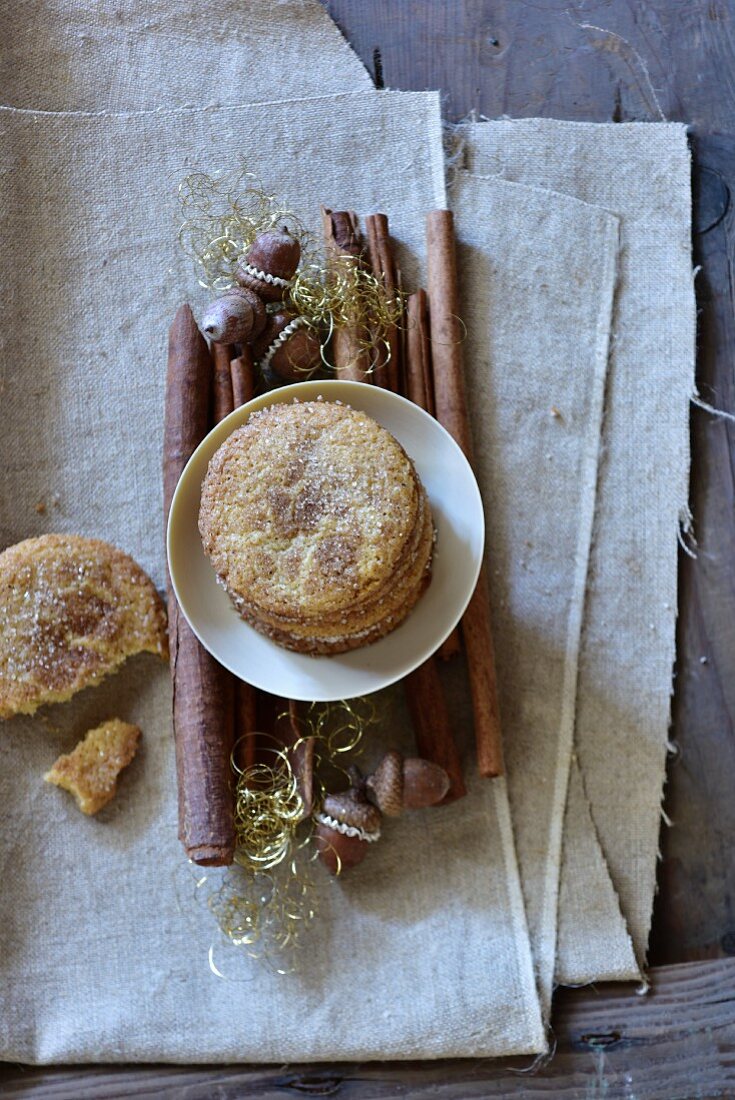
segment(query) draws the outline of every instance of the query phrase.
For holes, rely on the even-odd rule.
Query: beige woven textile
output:
[[[516,515],[501,501],[503,540],[489,515],[494,610],[509,644],[500,659],[513,821],[543,1008],[548,1011],[559,907],[556,979],[571,983],[637,974],[635,958],[603,855],[603,846],[642,958],[650,913],[673,637],[676,517],[687,501],[686,405],[693,367],[692,302],[688,241],[688,160],[681,126],[596,126],[536,121],[473,126],[466,155],[472,171],[536,186],[465,177],[453,199],[460,225],[477,215],[468,237],[514,275],[508,285],[470,248],[463,276],[480,289],[471,313],[469,370],[484,398],[475,411],[483,489],[493,500],[506,482],[524,503]],[[372,91],[369,76],[316,0],[279,0],[258,9],[232,0],[81,6],[63,0],[37,0],[9,11],[2,73],[4,101],[27,111],[0,112],[0,206],[4,243],[0,278],[12,323],[2,327],[1,544],[53,528],[103,536],[133,552],[161,585],[160,442],[165,328],[182,297],[205,301],[176,245],[175,187],[188,170],[233,167],[241,157],[312,223],[319,202],[391,213],[408,286],[422,277],[424,211],[444,202],[441,139],[436,96]],[[4,937],[0,971],[0,1056],[22,1060],[271,1060],[483,1055],[543,1050],[544,1041],[504,782],[477,785],[459,805],[394,826],[390,840],[352,880],[323,891],[320,928],[300,977],[283,978],[227,960],[225,980],[213,977],[206,960],[214,921],[197,903],[177,842],[168,673],[143,657],[105,686],[36,721],[17,720],[5,726],[0,784],[0,857],[11,885],[0,900]],[[44,787],[39,776],[86,729],[115,713],[144,728],[144,749],[103,820],[84,821],[63,794]],[[577,660],[599,417],[613,266],[620,262],[592,563],[595,580],[584,615],[578,745],[584,776],[572,759],[560,876],[561,830],[574,715],[570,702]],[[466,682],[459,666],[448,673],[457,723],[469,730]],[[394,742],[408,726],[398,690],[387,699],[386,737]],[[620,695],[601,706],[590,685],[609,684],[608,651]],[[509,411],[532,422],[531,399],[539,433],[516,439]],[[562,400],[585,412],[570,421],[550,413]],[[524,331],[510,290],[524,284]],[[617,742],[616,710],[626,702],[622,753]],[[628,544],[652,557],[627,568]],[[622,262],[610,233],[620,221]],[[532,363],[526,404],[518,387]],[[554,521],[553,538],[528,535]],[[628,531],[645,498],[646,521]],[[356,987],[362,990],[359,1017],[350,1008]],[[565,373],[562,348],[580,371]]]
[[[618,250],[618,218],[573,198],[491,177],[481,178],[459,171],[450,197],[456,211],[462,291],[468,333],[465,356],[476,445],[476,467],[486,507],[487,553],[509,789],[516,842],[540,992],[545,1012],[550,1010],[555,961],[557,901],[565,803],[573,737],[578,657],[596,490],[601,425]]]
[[[371,78],[318,0],[270,0],[263,4],[229,0],[97,0],[93,4],[64,0],[26,0],[20,5],[3,0],[3,49],[0,59],[1,102],[14,107],[56,111],[63,110],[113,111],[242,104],[373,89]]]
[[[677,529],[688,517],[689,399],[694,387],[695,317],[690,235],[690,156],[683,124],[587,124],[538,120],[479,123],[466,128],[469,169],[571,195],[611,211],[621,219],[621,248],[594,531],[585,612],[577,698],[576,747],[593,819],[639,960],[645,959],[653,900],[669,717],[677,600]],[[567,862],[566,873],[575,879],[563,893],[581,917],[588,905],[584,900],[585,865]],[[574,972],[575,981],[593,980],[596,973]],[[570,959],[561,968],[570,981],[574,969]]]
[[[176,889],[183,858],[177,839],[168,671],[143,658],[110,683],[48,716],[58,733],[36,720],[12,720],[3,730],[4,766],[0,775],[2,862],[13,883],[0,900],[4,944],[0,1052],[4,1058],[43,1062],[106,1060],[222,1061],[430,1057],[535,1052],[545,1047],[504,784],[476,781],[468,798],[453,806],[401,821],[353,877],[323,890],[320,921],[303,954],[301,974],[287,978],[228,960],[225,981],[210,972],[206,952],[216,930],[211,915],[196,906],[191,885]],[[166,329],[176,305],[194,286],[194,276],[178,250],[169,196],[186,170],[232,164],[243,154],[275,192],[289,196],[307,223],[317,227],[319,203],[391,210],[401,239],[401,266],[411,284],[421,278],[425,210],[445,202],[438,95],[432,93],[368,94],[262,106],[99,115],[1,112],[0,150],[7,170],[3,195],[3,296],[14,324],[5,326],[3,413],[10,430],[2,436],[0,529],[5,543],[50,528],[100,535],[126,548],[163,584],[160,448]],[[114,714],[141,725],[145,747],[104,820],[84,821],[68,797],[40,781],[50,762],[91,724]],[[398,703],[385,722],[385,739],[399,742],[411,725]],[[24,325],[34,318],[34,340],[27,340]],[[49,503],[46,516],[34,511],[40,498]]]
[[[592,981],[613,981],[636,980],[640,975],[631,940],[596,833],[577,760],[573,757],[570,770],[566,810],[564,821],[562,863],[559,883],[558,916],[554,978],[555,984],[570,985],[586,984]]]

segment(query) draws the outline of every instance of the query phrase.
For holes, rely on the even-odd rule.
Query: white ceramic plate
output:
[[[483,556],[484,520],[480,494],[471,469],[458,446],[438,422],[410,402],[376,386],[355,382],[332,380],[300,383],[275,390],[237,409],[208,434],[189,460],[176,488],[169,517],[167,547],[170,574],[181,609],[200,642],[223,665],[238,677],[268,692],[298,700],[329,701],[371,693],[407,675],[436,650],[459,621],[476,584]],[[431,584],[403,625],[376,643],[342,655],[315,657],[289,652],[258,633],[238,616],[203,550],[198,527],[201,486],[210,460],[223,441],[255,411],[276,403],[315,399],[320,395],[331,401],[339,400],[370,415],[398,439],[414,462],[428,494],[438,535]]]

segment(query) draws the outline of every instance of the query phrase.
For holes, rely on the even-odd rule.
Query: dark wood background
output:
[[[686,1100],[735,1096],[735,513],[735,424],[692,408],[693,453],[691,503],[698,546],[696,559],[680,554],[680,606],[672,736],[678,750],[670,766],[665,808],[674,825],[664,833],[650,956],[653,992],[644,998],[625,986],[563,992],[556,999],[553,1018],[558,1050],[550,1063],[531,1072],[522,1060],[289,1067],[125,1067],[46,1069],[0,1066],[0,1095],[56,1098],[147,1097],[225,1098],[285,1095],[448,1098],[516,1096],[595,1100]],[[454,122],[474,110],[489,117],[550,117],[588,121],[673,120],[689,123],[694,154],[695,230],[693,245],[699,308],[698,387],[704,401],[735,414],[735,326],[732,270],[735,168],[735,0],[327,0],[327,8],[381,87],[443,90],[445,116]]]

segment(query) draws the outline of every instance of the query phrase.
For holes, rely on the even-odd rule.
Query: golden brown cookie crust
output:
[[[0,718],[33,713],[43,704],[66,701],[81,689],[98,682],[136,652],[150,652],[167,659],[168,651],[165,608],[151,580],[130,556],[106,542],[72,535],[49,534],[23,541],[0,554]]]
[[[283,645],[305,652],[339,652],[369,643],[396,626],[414,605],[430,574],[433,528],[428,502],[413,465],[398,441],[367,415],[338,402],[318,401],[275,405],[255,414],[228,438],[212,458],[203,484],[199,523],[203,543],[221,582],[245,620]]]
[[[123,768],[131,762],[136,753],[141,732],[137,726],[112,718],[87,733],[71,753],[60,756],[48,773],[44,777],[45,781],[60,787],[73,794],[81,811],[89,815],[95,814],[113,798],[116,792],[118,777]]]
[[[423,522],[417,530],[418,540],[405,567],[400,570],[388,588],[366,606],[360,605],[341,614],[317,621],[292,619],[268,614],[238,598],[233,601],[242,616],[257,630],[286,647],[300,652],[325,654],[343,652],[372,643],[391,631],[408,615],[430,582],[434,531],[430,512],[427,507],[423,515]]]

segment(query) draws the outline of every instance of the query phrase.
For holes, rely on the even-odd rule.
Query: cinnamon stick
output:
[[[453,216],[449,210],[433,210],[427,216],[427,245],[431,349],[436,417],[454,438],[470,462],[472,458],[471,433],[466,400],[462,359],[462,337]],[[462,631],[467,659],[473,706],[478,765],[481,776],[493,777],[503,773],[502,747],[487,578],[483,567],[476,588],[462,621]]]
[[[461,759],[454,738],[435,657],[431,658],[406,678],[405,687],[419,754],[444,768],[450,777],[450,787],[443,804],[454,800],[466,794]],[[406,319],[405,396],[425,410],[429,412],[430,393],[427,382],[430,378],[430,353],[429,328],[426,292],[421,289],[408,297]]]
[[[327,264],[334,268],[343,262],[343,257],[352,257],[355,263],[361,262],[363,251],[363,243],[355,213],[348,211],[333,211],[322,207],[323,232],[326,246]],[[367,381],[370,365],[370,352],[361,343],[357,319],[353,323],[334,327],[331,343],[331,353],[337,376],[346,380]]]
[[[406,697],[412,721],[417,749],[419,756],[441,766],[446,771],[450,781],[448,792],[439,804],[444,805],[464,796],[467,792],[463,776],[462,762],[452,732],[451,722],[436,660],[432,656],[404,679]]]
[[[441,804],[446,804],[466,794],[461,761],[452,731],[451,723],[435,658],[430,657],[418,670],[404,678],[404,687],[414,730],[417,748],[420,756],[445,768],[450,779],[450,787]],[[428,357],[428,329],[426,320],[425,291],[408,298],[408,307],[415,298],[413,310],[421,312],[413,342],[410,337],[411,327],[410,315],[407,324],[409,335],[406,342],[405,373],[397,370],[386,377],[386,387],[396,392],[403,390],[406,397],[423,407],[426,397],[421,366],[421,356]],[[400,283],[400,274],[395,267],[386,216],[378,214],[366,217],[366,225],[373,225],[373,232],[380,234],[380,262],[393,272],[396,286]],[[396,337],[401,339],[401,329],[397,326]],[[421,377],[421,388],[414,383]],[[371,381],[378,383],[378,379],[371,375]]]
[[[433,415],[434,400],[431,367],[430,339],[427,294],[422,288],[408,297],[406,320],[406,356],[405,360],[406,396],[421,408]],[[456,627],[445,640],[437,652],[439,658],[446,661],[461,651],[459,632]]]
[[[298,703],[289,699],[288,707],[290,731],[293,739],[291,743],[295,746],[292,755],[292,764],[296,776],[299,789],[304,805],[303,814],[304,819],[312,815],[314,807],[314,775],[315,737],[304,737],[300,717]]]
[[[369,261],[374,277],[382,283],[390,300],[396,298],[398,287],[398,273],[395,263],[392,242],[390,237],[388,217],[381,212],[368,216],[365,220]],[[400,374],[401,342],[399,326],[393,323],[385,334],[386,350],[384,346],[378,349],[379,358],[374,369],[374,379],[377,384],[398,393]]]
[[[240,357],[231,360],[230,365],[231,382],[234,408],[238,408],[242,405],[247,403],[255,397],[256,381],[256,373],[252,355],[249,347],[244,344]]]
[[[213,416],[214,424],[218,423],[233,411],[233,390],[230,371],[230,362],[235,350],[231,345],[213,343],[210,349],[214,366],[213,387]]]
[[[234,721],[235,725],[234,734],[234,743],[235,761],[238,767],[243,771],[250,768],[255,764],[257,748],[256,730],[258,726],[256,689],[251,685],[238,679],[235,684]]]
[[[235,685],[234,719],[235,723],[235,762],[243,771],[251,767],[256,763],[258,718],[257,707],[257,689],[252,685],[238,679]],[[250,349],[245,345],[240,356],[228,362],[228,375],[233,408],[237,408],[251,400],[255,395],[255,370]]]
[[[179,797],[179,836],[190,859],[201,865],[222,865],[232,863],[235,843],[230,755],[233,731],[233,702],[232,677],[202,648],[180,611],[168,578],[169,637],[173,695],[173,720]],[[170,329],[165,404],[163,463],[164,511],[167,520],[177,481],[191,454],[208,430],[208,407],[212,368],[211,358],[188,305],[181,306]]]
[[[436,655],[441,661],[446,662],[458,655],[461,651],[461,640],[459,627],[455,627],[436,651]]]
[[[301,821],[312,815],[315,799],[314,776],[315,754],[315,739],[311,737],[304,737],[298,702],[275,697],[270,697],[268,701],[275,706],[273,726],[274,737],[284,748],[289,750],[289,759],[295,777],[298,790],[303,802]]]
[[[460,319],[460,301],[456,262],[453,216],[450,210],[433,210],[427,216],[428,291],[432,366],[436,417],[455,439],[470,462],[472,457],[472,445],[466,398],[462,357],[463,331]]]
[[[433,404],[433,386],[431,390],[430,345],[427,296],[423,288],[408,296],[406,315],[406,339],[407,343],[405,367],[406,389],[406,396],[421,408],[431,413]]]

